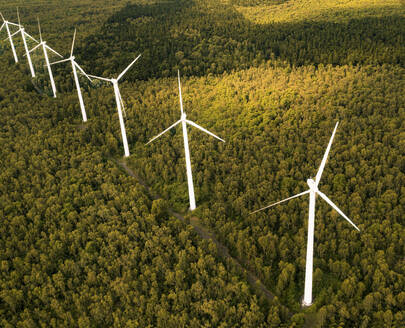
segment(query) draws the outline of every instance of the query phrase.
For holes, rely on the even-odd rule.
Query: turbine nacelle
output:
[[[184,121],[186,121],[186,117],[187,117],[186,113],[183,113],[181,116],[181,120]]]
[[[315,191],[316,193],[318,190],[318,188],[315,181],[314,180],[310,178],[311,179],[307,179],[307,181],[306,181],[311,191]]]

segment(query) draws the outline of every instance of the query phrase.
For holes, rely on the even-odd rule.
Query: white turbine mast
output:
[[[187,123],[197,128],[206,133],[223,142],[225,141],[202,127],[191,121],[186,119],[186,115],[183,109],[182,94],[181,90],[180,75],[179,70],[178,72],[179,99],[180,103],[181,117],[179,121],[178,121],[162,132],[156,136],[151,139],[147,144],[151,143],[153,141],[161,136],[168,131],[176,126],[181,123],[182,127],[184,142],[186,169],[188,185],[190,208],[191,211],[195,210],[196,206],[194,191],[193,181],[189,147],[187,129]]]
[[[12,37],[20,32],[21,34],[21,35],[25,51],[25,55],[27,59],[31,74],[32,77],[35,77],[35,71],[32,62],[27,43],[27,38],[29,38],[35,42],[38,43],[38,41],[30,35],[26,33],[24,28],[21,24],[19,12],[18,7],[17,8],[18,25],[19,29],[15,33],[10,36]]]
[[[20,27],[16,24],[5,20],[5,19],[1,12],[0,15],[3,21],[3,23],[0,28],[0,32],[5,26],[7,33],[8,36],[6,40],[9,39],[10,44],[13,54],[15,62],[18,63],[18,59],[14,44],[10,30],[9,25]]]
[[[116,79],[114,78],[110,79],[96,76],[92,75],[88,75],[89,77],[112,83],[113,85],[115,97],[119,119],[122,137],[124,147],[124,151],[125,157],[129,157],[130,155],[125,128],[123,115],[122,111],[125,110],[121,94],[119,89],[118,82],[141,56],[140,55],[134,59],[127,67]]]
[[[48,50],[60,57],[62,58],[64,57],[51,48],[46,44],[46,41],[43,41],[41,31],[40,23],[38,17],[38,24],[40,39],[40,43],[34,47],[34,48],[29,51],[30,53],[36,50],[37,48],[42,47],[46,64],[48,71],[52,89],[54,98],[56,98],[56,88],[49,60],[48,54]]]
[[[337,206],[323,193],[318,189],[318,187],[331,147],[339,122],[337,122],[318,171],[314,181],[313,179],[308,179],[307,182],[309,190],[303,192],[267,206],[251,213],[252,214],[258,212],[289,200],[309,193],[310,196],[309,205],[308,238],[307,243],[306,265],[305,278],[305,284],[304,295],[302,305],[305,306],[310,306],[312,303],[312,285],[313,263],[314,226],[315,214],[315,203],[316,195],[319,195],[323,199],[356,229],[360,232],[360,230]]]
[[[74,78],[75,83],[78,95],[80,107],[81,109],[83,121],[85,122],[87,121],[87,117],[84,104],[77,72],[78,68],[80,72],[84,74],[84,76],[88,78],[91,83],[92,81],[90,78],[75,60],[75,56],[73,54],[76,35],[76,28],[73,36],[73,40],[71,48],[70,57],[56,62],[51,63],[51,66],[52,65],[69,61],[71,62]]]

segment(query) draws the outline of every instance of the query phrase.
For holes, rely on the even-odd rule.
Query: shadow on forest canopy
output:
[[[102,27],[102,32],[88,37],[85,42],[87,49],[79,49],[88,67],[94,67],[95,73],[107,76],[116,76],[137,54],[142,53],[141,61],[127,75],[128,80],[174,76],[178,68],[186,75],[202,76],[211,73],[215,74],[256,66],[266,60],[282,60],[294,66],[328,64],[337,65],[352,64],[389,64],[404,65],[405,50],[402,33],[405,28],[404,18],[398,15],[379,17],[353,18],[341,23],[329,22],[303,21],[292,23],[277,23],[262,25],[252,23],[230,5],[222,4],[212,0],[200,1],[174,0],[147,5],[137,4],[129,4],[108,19]],[[349,10],[347,16],[354,15]]]

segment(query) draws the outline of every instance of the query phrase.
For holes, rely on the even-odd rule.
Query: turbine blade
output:
[[[131,64],[129,64],[125,70],[118,76],[117,81],[121,79],[125,74],[132,66],[141,56],[141,53],[139,56],[135,58],[136,59],[132,61]]]
[[[7,23],[14,26],[20,27],[20,25],[10,22]]]
[[[39,17],[37,17],[39,32],[40,38],[40,42],[42,42],[42,36],[40,24]]]
[[[191,121],[186,119],[186,122],[191,125],[210,135],[219,140],[223,142],[225,142],[225,141],[209,131],[195,123]]]
[[[12,34],[9,34],[11,35],[3,40],[4,41],[6,41],[11,38],[18,33],[20,33],[21,30],[18,30],[18,31]]]
[[[92,75],[87,75],[91,78],[97,79],[109,82],[112,82],[111,79],[109,79],[105,78]]]
[[[3,23],[0,28],[0,32],[2,30],[5,25],[5,23]]]
[[[33,52],[34,51],[42,45],[42,43],[39,44],[35,46],[35,47],[30,50],[29,49],[29,53]]]
[[[19,12],[19,8],[17,6],[17,13],[18,21],[18,25],[21,26],[21,24]]]
[[[18,34],[19,32],[20,34],[21,29],[20,29],[14,33],[10,35],[12,37]],[[4,40],[5,42],[8,38],[8,37]]]
[[[361,230],[344,214],[329,198],[324,194],[320,191],[318,189],[318,194],[332,207],[342,216],[356,229],[359,231]]]
[[[51,48],[49,46],[45,45],[48,50],[49,50],[60,57],[62,58],[64,57],[57,52]]]
[[[19,31],[13,33],[12,35],[11,33],[11,37],[14,37],[12,36],[16,35],[21,32],[21,29],[17,30]],[[7,37],[6,41],[8,39]]]
[[[119,90],[118,89],[118,93],[121,105],[122,108],[124,113],[124,117],[126,118],[126,112],[124,104],[122,97],[122,96]]]
[[[178,121],[162,132],[157,135],[158,136],[153,137],[150,141],[146,143],[146,145],[150,143],[161,136],[168,131],[173,128],[180,123],[181,123],[181,120]]]
[[[68,59],[65,59],[51,63],[49,64],[52,65],[57,64],[69,61],[70,59],[71,58],[66,58]]]
[[[91,82],[92,82],[92,79],[88,76],[90,75],[87,75],[83,69],[74,61],[74,64],[87,79]]]
[[[37,43],[39,43],[37,40],[30,35],[24,31],[25,36],[29,37],[29,38]]]
[[[334,129],[328,145],[323,158],[320,166],[316,176],[315,182],[316,186],[318,185],[320,180],[325,166],[332,143],[338,126],[339,122],[337,122]]]
[[[73,40],[71,48],[71,53],[70,55],[72,58],[73,54],[74,47],[76,35],[76,29],[75,27],[74,33]]]
[[[0,15],[4,23],[5,21],[6,23],[6,21],[4,17],[0,11]]]
[[[180,74],[178,69],[178,79],[179,91],[180,107],[182,116],[184,112],[183,108],[182,93],[181,89]]]
[[[251,214],[253,214],[266,209],[274,206],[287,201],[301,196],[306,194],[310,192],[310,190],[308,190],[303,192],[290,197],[280,201],[267,206],[250,213]]]

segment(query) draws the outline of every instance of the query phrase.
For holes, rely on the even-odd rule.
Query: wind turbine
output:
[[[119,89],[118,82],[125,74],[134,63],[139,59],[141,55],[140,55],[134,59],[119,76],[115,79],[116,78],[109,79],[92,75],[88,75],[89,77],[101,80],[108,82],[111,82],[113,85],[115,96],[120,125],[123,142],[124,148],[125,157],[129,157],[130,156],[126,133],[123,116],[122,111],[123,108],[125,112],[123,101]]]
[[[52,52],[62,58],[64,57],[51,48],[46,44],[46,41],[43,41],[41,31],[40,23],[38,17],[38,25],[40,37],[40,43],[34,47],[34,48],[29,51],[30,53],[36,50],[37,48],[42,47],[45,59],[45,60],[49,75],[54,98],[56,98],[56,88],[49,60],[48,54],[48,50]]]
[[[23,26],[21,25],[19,11],[17,6],[17,13],[19,30],[10,36],[12,37],[17,34],[20,33],[21,33],[22,38],[24,46],[25,52],[25,56],[27,56],[27,58],[30,70],[32,77],[35,77],[35,71],[32,63],[31,58],[27,44],[27,37],[36,42],[37,44],[38,42],[38,41],[32,37],[32,36],[25,32],[25,30]]]
[[[9,25],[17,26],[18,27],[19,25],[10,22],[6,20],[5,19],[1,12],[0,14],[4,24],[0,27],[0,31],[5,27],[7,32],[13,54],[14,58],[16,63],[18,63],[18,59],[17,54],[15,48],[10,30]]]
[[[339,121],[337,122],[328,145],[320,166],[316,175],[315,181],[311,178],[306,181],[310,189],[303,192],[280,201],[250,213],[252,214],[263,210],[297,197],[299,197],[309,193],[310,197],[309,202],[309,210],[308,233],[306,262],[305,281],[305,286],[303,302],[303,306],[310,306],[312,303],[312,284],[313,262],[314,225],[315,213],[315,203],[316,195],[319,195],[323,199],[352,225],[355,229],[360,230],[326,195],[319,190],[318,187],[327,159]]]
[[[89,77],[84,71],[77,63],[75,60],[75,56],[73,56],[73,53],[76,35],[76,30],[75,28],[71,50],[70,57],[66,59],[64,59],[50,64],[52,65],[69,61],[71,62],[74,78],[78,95],[81,110],[82,114],[83,120],[85,123],[87,121],[87,117],[84,104],[79,81],[77,73],[77,69],[78,69],[88,78],[91,83],[92,81]]]
[[[223,142],[226,142],[214,134],[203,128],[195,123],[191,121],[186,119],[186,114],[183,109],[182,96],[180,78],[180,74],[178,70],[179,102],[180,100],[181,119],[162,132],[150,140],[147,144],[151,143],[153,141],[161,136],[168,131],[176,126],[181,123],[182,127],[184,142],[185,155],[186,167],[188,186],[190,206],[190,210],[193,211],[196,207],[193,182],[190,156],[188,140],[187,127],[187,123],[214,137]]]

